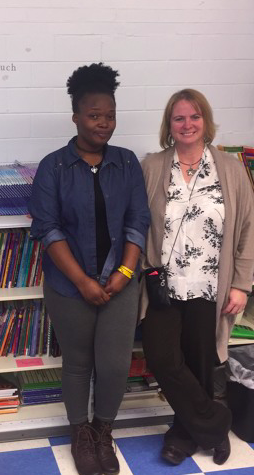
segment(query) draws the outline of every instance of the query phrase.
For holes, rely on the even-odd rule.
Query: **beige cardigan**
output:
[[[246,291],[250,291],[252,287],[254,266],[254,196],[244,167],[238,160],[226,153],[218,151],[215,147],[209,146],[215,162],[219,179],[221,184],[225,208],[225,219],[219,265],[217,307],[217,349],[219,357],[222,362],[227,359],[227,349],[229,337],[235,320],[235,316],[222,314],[221,311],[228,300],[230,289],[232,287]],[[152,221],[148,233],[146,252],[142,259],[143,268],[161,266],[161,255],[164,227],[164,218],[166,206],[166,199],[169,185],[174,149],[168,149],[157,153],[148,155],[141,163],[145,179]],[[145,316],[148,303],[144,280],[141,284],[141,319]]]

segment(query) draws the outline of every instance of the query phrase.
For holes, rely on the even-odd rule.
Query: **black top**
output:
[[[95,208],[96,228],[96,244],[97,266],[97,274],[100,275],[109,252],[111,245],[107,221],[106,209],[104,197],[102,191],[99,180],[99,172],[102,162],[95,166],[99,170],[95,173],[93,173],[94,179]],[[89,168],[92,169],[92,167]]]

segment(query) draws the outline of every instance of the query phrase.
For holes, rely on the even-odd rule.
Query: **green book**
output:
[[[254,330],[250,327],[245,325],[235,324],[232,331],[231,336],[233,338],[239,338],[250,339],[254,339]]]
[[[19,372],[17,376],[19,381],[19,384],[22,390],[29,389],[37,389],[50,387],[54,387],[56,388],[61,387],[62,383],[61,382],[61,371],[60,367],[55,369],[47,370],[43,370],[25,371]]]

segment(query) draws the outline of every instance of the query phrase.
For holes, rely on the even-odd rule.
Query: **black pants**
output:
[[[173,427],[167,435],[167,439],[172,439],[172,444],[192,455],[195,451],[198,445],[205,449],[213,448],[221,442],[228,432],[231,424],[231,413],[226,407],[219,403],[213,401],[213,375],[216,358],[216,343],[215,339],[216,321],[216,304],[199,298],[186,301],[172,300],[172,306],[160,311],[156,311],[149,306],[143,324],[143,346],[149,368],[154,374],[162,390],[164,395],[175,412],[175,418]]]

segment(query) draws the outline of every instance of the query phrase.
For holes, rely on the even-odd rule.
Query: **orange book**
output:
[[[5,409],[0,409],[0,415],[3,414],[16,413],[18,410],[18,408],[3,408]]]
[[[2,356],[2,352],[3,352],[6,341],[11,328],[12,328],[13,324],[13,322],[15,314],[15,309],[13,309],[11,313],[10,319],[4,337],[1,347],[0,352],[0,356]]]

